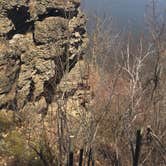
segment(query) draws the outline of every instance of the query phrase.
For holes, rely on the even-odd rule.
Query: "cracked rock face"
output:
[[[62,0],[2,0],[0,3],[0,77],[0,109],[13,110],[24,110],[30,103],[35,103],[34,106],[38,107],[36,103],[40,103],[40,107],[47,109],[49,104],[52,103],[55,95],[56,88],[63,77],[63,75],[72,69],[76,63],[82,56],[87,43],[87,36],[85,26],[86,21],[85,17],[81,12],[79,8],[80,3],[79,0],[70,0],[66,1]]]

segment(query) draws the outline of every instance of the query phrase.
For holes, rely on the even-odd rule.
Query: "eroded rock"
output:
[[[0,60],[0,109],[24,110],[28,104],[34,103],[34,108],[38,108],[37,103],[44,103],[43,109],[47,109],[49,104],[53,102],[57,86],[64,74],[71,70],[75,63],[79,60],[83,53],[87,43],[87,36],[85,27],[86,19],[79,9],[80,2],[77,0],[71,0],[67,1],[61,0],[15,0],[5,1],[1,0],[0,3],[1,14],[0,15]]]

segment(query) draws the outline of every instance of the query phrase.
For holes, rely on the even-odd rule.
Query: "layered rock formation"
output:
[[[0,78],[0,109],[11,110],[25,110],[29,108],[29,105],[33,105],[34,108],[38,110],[47,110],[49,104],[53,102],[55,95],[56,88],[65,73],[67,73],[74,67],[76,63],[82,56],[87,43],[87,36],[85,28],[86,19],[79,9],[80,4],[79,0],[9,0],[11,1],[1,0],[0,3]]]

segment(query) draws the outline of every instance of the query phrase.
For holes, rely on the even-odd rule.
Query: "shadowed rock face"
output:
[[[32,103],[40,103],[40,107],[47,109],[49,103],[52,103],[55,95],[54,92],[64,73],[68,72],[83,54],[84,49],[87,43],[87,36],[85,28],[86,19],[79,9],[80,4],[79,0],[13,0],[8,1],[2,0],[0,2],[0,79],[0,109],[5,109],[20,110],[28,108],[27,106]]]

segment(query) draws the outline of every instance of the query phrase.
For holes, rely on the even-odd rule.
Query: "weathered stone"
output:
[[[66,111],[74,116],[76,116],[83,111],[85,111],[86,107],[89,103],[91,101],[90,88],[87,81],[88,77],[88,67],[86,63],[82,60],[81,59],[69,73],[65,75],[57,87],[57,94],[60,94],[64,97],[56,97],[59,98],[61,100],[65,100],[66,102]],[[62,102],[60,101],[59,101],[60,103]]]
[[[47,18],[43,21],[37,21],[35,25],[35,29],[34,38],[37,43],[42,44],[50,43],[55,42],[61,40],[62,40],[67,37],[67,20],[63,18],[59,17],[50,17],[48,18]]]
[[[52,103],[54,97],[56,92],[57,85],[62,79],[64,74],[71,70],[74,65],[83,53],[86,46],[87,40],[85,25],[86,20],[79,8],[80,3],[79,0],[71,0],[67,1],[61,0],[15,0],[5,1],[1,0],[0,3],[1,14],[0,12],[0,85],[0,109],[24,110],[34,103],[36,110],[39,104],[44,103],[43,109],[48,109],[48,104]]]
[[[13,26],[12,28],[12,23],[8,18],[4,17],[0,17],[0,36],[2,36],[7,33],[11,30],[12,30]]]

